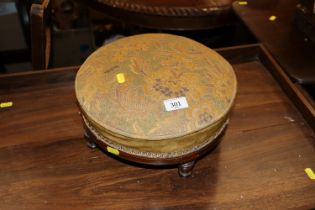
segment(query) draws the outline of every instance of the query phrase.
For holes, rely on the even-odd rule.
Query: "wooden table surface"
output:
[[[237,1],[233,5],[233,9],[259,41],[263,43],[270,51],[271,53],[295,81],[305,84],[308,83],[315,84],[315,75],[314,71],[315,67],[315,43],[312,44],[297,28],[294,23],[295,12],[295,8],[299,1],[297,0],[248,0],[248,5],[240,5]],[[269,16],[277,16],[273,22],[269,20]]]
[[[307,208],[315,207],[315,181],[308,178],[303,169],[309,167],[315,169],[315,140],[313,132],[260,61],[252,60],[233,64],[238,80],[238,92],[228,128],[219,146],[196,164],[193,176],[189,178],[182,178],[178,176],[176,168],[167,168],[161,169],[140,167],[124,163],[105,154],[99,150],[91,150],[86,147],[81,120],[79,116],[74,93],[74,79],[76,68],[71,69],[55,70],[18,76],[0,76],[0,101],[14,101],[13,107],[0,109],[0,210],[23,209],[169,209],[177,210],[188,209],[280,209],[292,207]]]

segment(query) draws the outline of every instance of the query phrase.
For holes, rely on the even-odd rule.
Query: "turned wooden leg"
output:
[[[191,175],[192,173],[193,168],[195,164],[195,161],[191,161],[191,162],[184,163],[179,165],[178,168],[178,172],[181,177],[187,177]]]
[[[87,146],[92,149],[95,149],[96,148],[96,144],[95,143],[92,139],[91,134],[90,136],[90,131],[89,131],[86,129],[85,128],[84,137],[86,140]]]

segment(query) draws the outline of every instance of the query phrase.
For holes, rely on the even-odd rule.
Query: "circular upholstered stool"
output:
[[[166,34],[145,34],[124,38],[109,44],[97,50],[84,62],[76,76],[75,87],[76,95],[81,111],[86,131],[86,135],[88,142],[91,147],[98,145],[107,151],[124,159],[140,163],[157,165],[174,164],[179,165],[179,173],[182,177],[190,175],[196,159],[216,145],[220,138],[218,138],[228,124],[228,115],[234,101],[237,86],[235,74],[230,64],[218,54],[205,46],[187,38]]]

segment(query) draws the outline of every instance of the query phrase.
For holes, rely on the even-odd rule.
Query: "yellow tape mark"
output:
[[[118,73],[117,75],[116,73],[116,78],[118,83],[120,83],[120,84],[125,82],[125,78],[124,73]]]
[[[273,15],[269,17],[269,21],[274,21],[278,18],[277,17]]]
[[[238,4],[241,5],[247,5],[249,3],[246,1],[239,1]]]
[[[312,169],[310,168],[306,168],[305,171],[309,178],[313,180],[315,180],[315,175]]]
[[[6,102],[0,103],[0,108],[5,108],[12,107],[13,106],[13,102],[11,100],[10,102]]]
[[[111,147],[107,146],[107,151],[110,153],[118,156],[119,154],[119,150],[115,149]]]

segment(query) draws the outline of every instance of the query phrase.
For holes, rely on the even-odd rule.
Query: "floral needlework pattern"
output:
[[[230,64],[214,51],[201,44],[187,38],[165,34],[145,34],[124,38],[111,43],[99,49],[88,58],[78,72],[75,85],[77,98],[80,105],[89,118],[102,127],[121,135],[136,138],[156,140],[189,134],[206,127],[226,116],[232,105],[236,94],[236,77]],[[188,108],[169,112],[165,110],[163,101],[184,96],[188,104]],[[125,80],[121,83],[117,82],[116,74],[123,74]]]
[[[165,79],[157,78],[154,84],[153,85],[154,90],[168,97],[176,97],[185,96],[186,94],[189,90],[188,88],[179,86],[180,87],[173,87],[171,86],[176,86],[177,83],[178,82],[173,79]]]
[[[212,116],[208,113],[206,112],[202,112],[204,113],[199,114],[199,122],[198,120],[199,124],[207,123],[211,121],[212,120]]]

